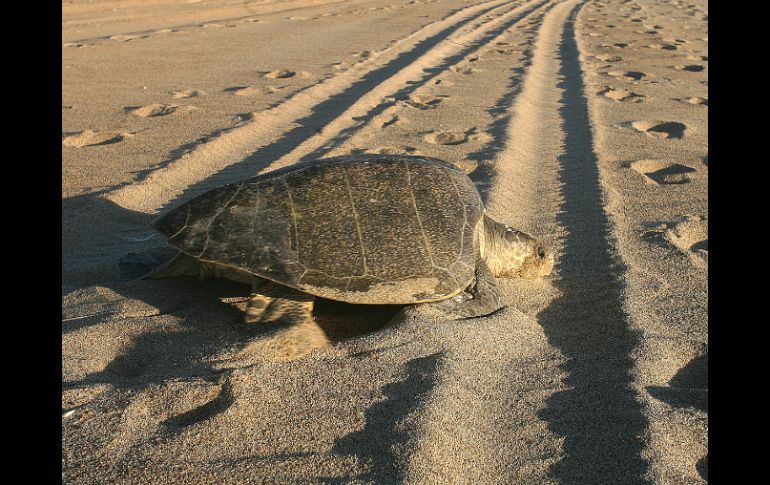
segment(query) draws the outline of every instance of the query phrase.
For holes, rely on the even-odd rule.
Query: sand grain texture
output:
[[[396,0],[223,2],[78,0],[63,4],[62,419],[63,483],[370,483],[695,484],[708,482],[708,384],[707,279],[708,269],[708,83],[707,6],[706,1],[620,0]],[[320,301],[313,312],[322,332],[333,343],[299,360],[276,359],[257,352],[283,329],[247,328],[240,323],[249,286],[224,280],[183,278],[137,281],[126,275],[164,257],[164,239],[150,227],[157,214],[209,189],[302,161],[351,153],[399,153],[440,157],[463,169],[477,186],[491,215],[543,238],[556,249],[555,273],[541,280],[500,280],[506,309],[484,318],[450,322],[429,307],[363,307]]]

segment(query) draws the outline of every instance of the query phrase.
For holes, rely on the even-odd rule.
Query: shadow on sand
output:
[[[247,325],[242,322],[242,310],[237,303],[249,295],[250,286],[222,279],[197,280],[189,277],[170,278],[154,280],[131,280],[122,274],[120,260],[129,254],[164,254],[161,235],[147,239],[153,232],[150,225],[154,217],[125,209],[97,195],[90,195],[63,200],[63,243],[63,298],[74,292],[106,288],[123,298],[155,309],[150,316],[140,312],[134,317],[131,313],[118,315],[128,326],[137,321],[152,327],[152,319],[173,317],[183,329],[170,331],[160,321],[157,327],[132,338],[131,344],[112,360],[102,371],[90,374],[79,381],[62,383],[64,389],[107,383],[117,389],[139,391],[150,386],[182,379],[201,379],[212,382],[220,380],[222,372],[211,364],[212,358],[232,349],[241,348],[254,339],[264,337],[281,329],[282,325],[266,326]],[[403,306],[393,305],[353,305],[318,299],[314,312],[317,322],[333,342],[356,337],[379,329],[386,325]],[[107,303],[99,313],[65,317],[62,326],[63,335],[102,323],[110,317],[112,308]],[[223,412],[231,403],[224,391],[222,395],[204,408],[178,418],[174,423],[193,422],[213,412]],[[175,251],[166,250],[164,258],[173,255]],[[65,310],[77,313],[77,307]]]
[[[422,401],[435,386],[438,366],[443,356],[443,351],[426,356],[413,359],[406,364],[406,379],[386,385],[381,389],[387,398],[369,407],[365,413],[366,424],[363,429],[336,440],[332,451],[338,455],[355,456],[367,466],[367,473],[354,477],[357,482],[380,484],[390,484],[403,483],[405,466],[399,459],[405,456],[403,449],[411,437],[410,426],[402,421],[420,406]],[[341,485],[350,482],[351,477],[342,478],[318,477],[321,483]]]
[[[550,343],[560,350],[567,360],[561,367],[567,374],[563,384],[569,389],[552,394],[540,414],[553,433],[564,438],[562,459],[551,466],[549,475],[563,484],[603,483],[624,484],[646,483],[647,464],[641,457],[643,446],[642,439],[647,423],[633,387],[631,353],[640,342],[637,333],[630,329],[623,308],[623,268],[611,246],[612,235],[603,202],[597,159],[594,150],[573,25],[576,9],[567,23],[561,43],[560,52],[563,95],[561,113],[565,135],[564,154],[560,157],[563,204],[557,220],[567,233],[558,269],[561,277],[556,284],[562,295],[538,316]]]

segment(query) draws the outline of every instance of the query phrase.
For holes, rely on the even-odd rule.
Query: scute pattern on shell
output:
[[[209,191],[164,215],[154,225],[174,246],[200,260],[230,266],[321,297],[354,303],[386,303],[401,304],[445,299],[464,289],[472,279],[478,248],[475,234],[483,214],[483,207],[478,191],[462,170],[446,162],[433,158],[396,155],[355,155],[302,163]]]

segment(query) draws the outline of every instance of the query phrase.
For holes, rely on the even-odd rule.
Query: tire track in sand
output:
[[[574,17],[583,3],[579,0],[569,0],[555,6],[544,18],[522,89],[516,98],[504,148],[495,159],[487,207],[492,214],[555,242],[557,268],[553,277],[543,281],[501,281],[510,308],[481,320],[476,331],[484,334],[453,343],[440,364],[439,377],[420,419],[418,449],[410,459],[410,481],[417,483],[641,483],[646,470],[641,439],[647,424],[633,387],[631,351],[638,345],[638,336],[630,330],[623,309],[623,269],[616,251],[602,193],[573,26]]]
[[[550,430],[563,438],[563,456],[551,466],[550,475],[564,483],[644,483],[648,464],[642,459],[642,436],[648,426],[634,385],[632,352],[639,346],[640,335],[632,329],[623,308],[624,302],[626,268],[620,256],[608,213],[589,118],[588,107],[574,26],[575,18],[580,9],[574,8],[561,34],[559,50],[562,95],[559,112],[562,118],[564,152],[559,158],[559,177],[563,199],[557,222],[565,231],[559,277],[555,284],[562,294],[537,316],[550,342],[569,360],[559,366],[567,375],[563,382],[568,388],[552,395],[539,415],[547,422]]]
[[[444,57],[454,54],[464,47],[456,43],[455,38],[480,35],[501,23],[500,17],[509,16],[520,7],[504,0],[498,0],[469,7],[420,29],[352,68],[301,91],[277,107],[257,113],[249,123],[227,132],[184,155],[151,172],[143,179],[105,194],[106,198],[127,209],[150,213],[172,206],[176,200],[189,198],[211,188],[255,175],[262,169],[302,143],[353,105],[368,92],[376,90],[379,97],[387,96],[396,83],[389,81],[395,77],[404,82],[404,72],[412,73],[439,64]],[[493,20],[483,19],[478,25],[468,27],[473,21],[501,10]],[[386,82],[388,90],[380,86]]]
[[[271,164],[265,170],[274,170],[301,161],[317,158],[338,145],[352,133],[395,104],[393,97],[403,97],[445,72],[449,68],[463,63],[465,58],[472,56],[504,34],[504,30],[543,7],[547,2],[541,1],[522,4],[480,24],[468,32],[453,38],[450,42],[442,44],[424,55],[414,63],[400,71],[360,98],[338,117],[332,120],[317,134],[310,137],[293,150]]]

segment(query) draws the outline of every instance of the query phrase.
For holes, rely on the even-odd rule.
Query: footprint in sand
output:
[[[177,109],[178,105],[173,105],[157,103],[153,103],[142,107],[126,107],[125,111],[136,116],[143,118],[161,116],[171,114]]]
[[[654,43],[656,44],[651,44],[646,47],[656,49],[672,51],[676,50],[679,48],[675,45],[671,44],[660,44]]]
[[[686,125],[680,122],[664,121],[641,120],[628,123],[629,126],[652,137],[668,139],[676,138],[677,139],[682,139],[687,129]]]
[[[675,100],[685,103],[693,105],[697,105],[701,106],[708,107],[708,99],[702,97],[695,96],[687,98],[678,98]]]
[[[233,86],[223,89],[223,92],[232,93],[236,92],[237,91],[249,88],[251,86]]]
[[[611,63],[618,62],[622,60],[621,56],[605,54],[601,54],[596,56],[596,58],[602,61]]]
[[[679,71],[696,72],[700,72],[704,70],[704,66],[700,65],[694,65],[696,64],[691,65],[678,65],[673,68]]]
[[[642,98],[646,96],[621,89],[616,89],[606,86],[600,91],[596,94],[604,96],[614,101],[619,102],[624,102],[637,103],[642,102]]]
[[[182,90],[172,91],[172,97],[176,99],[183,99],[195,97],[202,96],[206,94],[204,91],[195,89],[186,89]]]
[[[232,94],[239,96],[246,97],[250,97],[262,95],[266,91],[262,87],[256,86],[248,86],[238,89],[232,90]]]
[[[650,185],[677,185],[691,182],[689,174],[697,171],[689,166],[677,163],[661,160],[640,160],[630,164],[630,168],[641,174],[644,178],[645,182]]]
[[[486,132],[475,132],[474,128],[468,138],[469,140],[479,142],[483,144],[488,144],[494,140],[493,136]]]
[[[120,42],[126,42],[137,39],[145,38],[148,36],[146,35],[126,35],[120,34],[122,35],[114,35],[108,38]]]
[[[707,220],[698,216],[684,215],[671,227],[665,231],[665,239],[674,246],[697,262],[708,262],[708,227]]]
[[[466,133],[460,132],[435,131],[427,134],[423,137],[425,141],[433,144],[442,145],[454,145],[464,143],[468,140]]]
[[[237,96],[248,97],[258,96],[264,94],[272,94],[286,87],[287,86],[279,86],[267,85],[262,87],[258,86],[235,86],[223,89],[223,92],[227,92]]]
[[[380,128],[384,128],[399,122],[403,123],[405,120],[401,119],[398,115],[391,113],[382,113],[372,118],[372,123],[375,127]]]
[[[407,100],[402,101],[404,105],[417,109],[422,110],[434,109],[441,103],[443,98],[449,96],[439,96],[428,94],[411,94]]]
[[[351,63],[344,61],[340,61],[342,62],[338,62],[331,64],[331,67],[336,70],[343,70],[347,69],[351,67]]]
[[[631,80],[636,80],[636,81],[640,80],[646,76],[645,72],[635,71],[608,71],[606,74],[611,77],[628,79]]]
[[[463,159],[462,160],[451,162],[456,166],[462,170],[465,174],[469,174],[475,172],[479,167],[479,163],[477,160]]]
[[[663,42],[676,44],[679,45],[685,44],[689,41],[682,39],[671,37],[665,37],[661,39],[663,40]]]
[[[395,146],[390,146],[371,148],[362,150],[361,153],[368,154],[391,155],[418,155],[422,154],[415,148],[410,146],[400,145]]]
[[[283,89],[289,85],[280,86],[266,85],[264,88],[264,93],[267,94],[272,94],[277,92]]]
[[[296,72],[288,70],[281,69],[279,70],[275,70],[267,72],[263,72],[265,78],[272,79],[280,79],[289,78],[295,76]]]
[[[468,75],[479,71],[478,69],[470,67],[471,66],[461,65],[454,65],[456,66],[451,66],[449,69],[454,72],[460,74]]]
[[[254,118],[254,114],[252,113],[238,113],[233,116],[232,115],[232,120],[235,125],[239,125],[250,121]]]
[[[78,148],[86,146],[102,145],[114,143],[122,141],[126,133],[114,131],[100,131],[86,130],[80,133],[67,136],[62,139],[62,143],[66,146]]]

